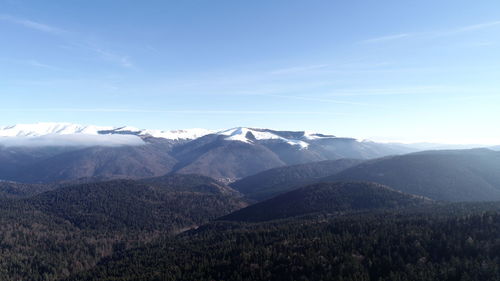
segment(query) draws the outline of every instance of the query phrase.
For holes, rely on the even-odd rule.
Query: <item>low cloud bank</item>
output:
[[[133,135],[123,135],[115,134],[101,135],[79,134],[57,135],[53,134],[51,135],[47,135],[36,137],[0,137],[0,146],[29,146],[33,147],[46,146],[80,146],[84,147],[89,146],[136,146],[146,144],[140,137]]]

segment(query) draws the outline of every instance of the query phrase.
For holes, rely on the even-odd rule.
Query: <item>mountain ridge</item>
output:
[[[388,144],[381,144],[336,136],[305,131],[286,131],[241,127],[218,131],[200,129],[169,131],[141,130],[131,127],[109,127],[89,126],[66,123],[40,123],[0,127],[0,179],[36,183],[51,182],[95,177],[124,178],[141,178],[159,176],[173,172],[187,174],[200,174],[229,182],[275,167],[346,158],[369,159],[390,155],[414,152],[410,149]]]
[[[270,199],[249,206],[234,212],[219,219],[222,220],[255,222],[282,219],[316,213],[321,213],[325,212],[334,214],[339,213],[362,211],[377,209],[390,209],[413,206],[417,206],[431,202],[429,199],[395,190],[387,186],[371,182],[359,182],[352,181],[348,182],[324,182],[308,185],[276,196]]]

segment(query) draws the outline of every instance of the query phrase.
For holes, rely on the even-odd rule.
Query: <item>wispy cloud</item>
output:
[[[10,63],[18,64],[22,65],[26,65],[39,68],[43,68],[53,70],[60,70],[60,68],[55,66],[40,62],[41,61],[35,60],[24,60],[5,58],[0,58],[0,62],[2,61]]]
[[[57,27],[42,23],[26,19],[3,14],[4,15],[0,15],[0,20],[8,22],[26,27],[35,30],[47,33],[56,34],[61,34],[66,32],[65,30]]]
[[[155,113],[178,114],[192,114],[215,115],[237,115],[246,114],[244,115],[263,114],[275,115],[277,114],[284,115],[288,114],[317,115],[343,115],[345,114],[332,112],[318,111],[278,111],[270,110],[272,111],[260,110],[160,110],[138,109],[101,108],[31,108],[27,109],[23,108],[0,108],[0,112],[76,112],[87,112],[122,113]]]
[[[114,64],[126,68],[134,68],[134,64],[129,56],[117,53],[103,48],[99,46],[95,42],[81,41],[76,40],[63,45],[60,45],[59,48],[76,51],[81,51],[83,50],[94,56],[97,55],[100,59]]]
[[[100,48],[91,48],[91,50],[98,54],[104,59],[108,61],[113,62],[121,66],[126,68],[130,68],[134,67],[133,63],[131,61],[128,56],[125,56],[110,52],[111,51],[104,50]]]
[[[27,60],[29,61],[25,61],[25,63],[31,66],[42,68],[53,70],[60,70],[59,68],[48,64],[42,63],[36,60]]]
[[[483,29],[495,26],[500,25],[500,21],[491,21],[493,22],[488,22],[477,24],[466,26],[458,29],[458,31],[470,31]]]
[[[314,65],[300,66],[288,67],[290,68],[277,69],[270,72],[270,74],[274,75],[287,74],[297,73],[314,70],[320,69],[328,67],[328,65],[326,64],[322,64],[318,65]]]
[[[325,103],[331,103],[349,105],[353,105],[372,106],[378,106],[371,104],[367,103],[363,103],[346,101],[330,99],[319,98],[311,97],[297,96],[285,95],[269,94],[265,96],[274,97],[288,99],[300,100],[307,101],[311,101]]]
[[[384,88],[375,88],[349,89],[345,89],[335,90],[327,94],[327,96],[339,96],[337,97],[346,96],[344,97],[353,96],[376,96],[399,95],[409,95],[416,94],[414,95],[425,94],[450,93],[463,93],[466,89],[455,87],[436,85],[429,86],[412,86],[406,87]]]
[[[411,33],[405,33],[390,35],[383,36],[369,39],[361,41],[361,43],[381,43],[396,40],[416,37],[429,38],[448,36],[460,33],[469,32],[485,29],[500,25],[500,21],[489,21],[491,22],[486,22],[459,27],[446,30],[436,31],[419,32]]]
[[[128,56],[118,54],[102,48],[93,46],[89,47],[90,43],[86,42],[81,43],[82,40],[74,38],[79,35],[61,28],[38,22],[31,20],[4,14],[0,14],[0,21],[4,21],[23,26],[27,28],[42,32],[56,35],[70,42],[69,44],[78,48],[83,48],[90,50],[104,60],[116,64],[125,68],[132,68],[134,65]],[[40,67],[53,68],[48,65],[45,65],[36,61],[32,61],[31,65]],[[62,45],[66,47],[69,45]]]
[[[383,36],[375,38],[367,39],[368,40],[363,40],[362,43],[376,43],[390,41],[403,38],[410,37],[411,35],[412,34],[404,33],[402,34],[398,34]]]

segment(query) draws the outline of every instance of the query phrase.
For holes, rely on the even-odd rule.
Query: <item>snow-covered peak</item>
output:
[[[10,126],[0,127],[0,137],[35,137],[53,134],[63,135],[76,134],[86,134],[97,135],[99,131],[104,130],[109,130],[114,128],[108,127],[85,125],[74,124],[68,123],[36,123],[34,124],[19,124]]]
[[[228,136],[225,140],[236,140],[250,143],[252,141],[251,140],[247,138],[249,132],[250,133],[252,134],[254,139],[259,140],[280,139],[284,139],[272,133],[267,131],[262,131],[254,129],[240,127],[234,128],[221,131],[216,134]]]
[[[49,135],[66,135],[79,134],[90,135],[113,134],[125,134],[129,133],[134,135],[143,136],[151,136],[157,138],[162,138],[172,140],[190,140],[198,138],[208,134],[214,133],[215,131],[204,129],[169,130],[158,130],[140,129],[128,126],[115,127],[109,126],[104,126],[84,125],[68,123],[35,123],[33,124],[22,124],[0,127],[0,137],[37,137]]]
[[[307,148],[310,144],[300,139],[285,138],[274,133],[270,130],[246,128],[242,127],[238,127],[217,132],[217,134],[226,136],[225,140],[235,141],[239,141],[247,143],[254,143],[254,140],[262,141],[267,140],[277,140],[282,141],[290,145],[299,146],[303,149]]]
[[[308,132],[288,132],[263,129],[240,127],[217,131],[199,128],[179,130],[163,130],[143,129],[127,126],[111,127],[113,126],[104,126],[84,125],[68,123],[36,123],[32,124],[19,124],[10,126],[0,127],[0,137],[38,137],[50,135],[71,135],[75,134],[84,135],[107,135],[111,134],[130,135],[168,139],[169,140],[193,140],[209,134],[216,134],[225,136],[225,140],[239,141],[251,144],[257,141],[275,140],[284,142],[294,146],[299,146],[302,148],[307,148],[311,141],[328,138],[335,138],[334,136]]]
[[[191,140],[196,139],[203,136],[214,133],[216,131],[206,129],[198,128],[192,128],[194,129],[174,130],[167,131],[155,130],[142,130],[138,135],[149,135],[153,137],[174,140]]]

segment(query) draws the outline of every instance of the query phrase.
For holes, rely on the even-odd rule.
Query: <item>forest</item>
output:
[[[340,217],[324,214],[319,214],[290,219],[256,223],[245,223],[221,221],[214,222],[171,239],[162,239],[144,247],[121,252],[103,260],[96,268],[65,280],[340,280],[344,281],[365,280],[499,280],[500,244],[500,203],[471,203],[433,207],[412,208],[403,210],[360,213]]]

